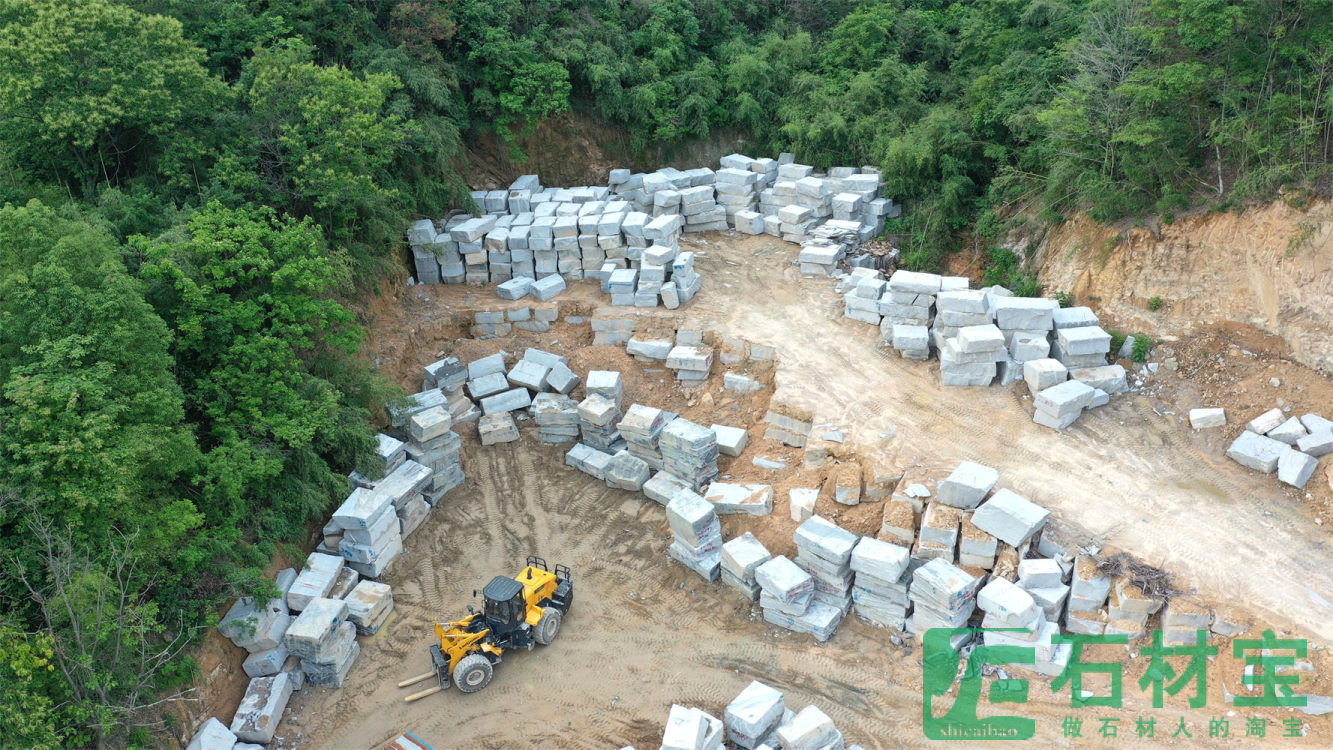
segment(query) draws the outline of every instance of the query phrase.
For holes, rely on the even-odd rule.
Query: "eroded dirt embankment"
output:
[[[1041,279],[1047,290],[1073,291],[1079,303],[1109,313],[1124,324],[1158,334],[1183,334],[1198,326],[1226,322],[1247,323],[1284,339],[1294,359],[1327,375],[1333,373],[1333,219],[1333,205],[1324,200],[1297,208],[1278,201],[1232,213],[1209,214],[1180,219],[1171,224],[1119,229],[1080,216],[1050,230],[1036,249]],[[1159,311],[1148,310],[1153,297],[1163,300]]]

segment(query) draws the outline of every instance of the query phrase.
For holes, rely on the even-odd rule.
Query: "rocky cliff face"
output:
[[[1326,374],[1333,374],[1333,204],[1321,201],[1297,209],[1279,201],[1233,213],[1203,215],[1181,219],[1172,224],[1121,230],[1081,217],[1049,230],[1033,250],[1046,290],[1073,292],[1078,302],[1113,314],[1118,320],[1160,333],[1185,334],[1195,325],[1228,321],[1251,324],[1286,341],[1293,358]],[[1162,298],[1160,310],[1148,310],[1152,297]]]

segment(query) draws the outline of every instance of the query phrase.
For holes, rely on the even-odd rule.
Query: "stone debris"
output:
[[[588,372],[585,389],[588,396],[599,395],[613,402],[618,409],[622,406],[623,398],[623,380],[619,372],[594,370]]]
[[[258,604],[253,597],[242,597],[234,603],[219,623],[217,630],[239,647],[245,649],[252,654],[268,651],[280,646],[289,622],[289,606],[283,597],[274,598]],[[303,605],[309,600],[298,598],[298,603]]]
[[[1240,433],[1227,450],[1226,455],[1244,467],[1267,474],[1275,472],[1279,460],[1283,455],[1293,451],[1291,446],[1260,434],[1247,430]]]
[[[704,498],[713,505],[716,512],[721,515],[737,514],[763,516],[771,514],[773,506],[773,490],[770,485],[760,484],[740,484],[712,482],[704,493]]]
[[[639,491],[649,479],[651,474],[651,469],[646,462],[624,449],[614,454],[603,470],[604,480],[609,487],[634,491]]]
[[[1300,417],[1288,417],[1282,409],[1273,408],[1252,419],[1228,447],[1226,455],[1246,468],[1270,474],[1276,472],[1278,480],[1297,489],[1303,489],[1318,468],[1319,458],[1333,451],[1333,422],[1315,414],[1307,414]]]
[[[315,598],[324,597],[330,592],[345,563],[342,557],[315,552],[309,555],[304,566],[286,594],[286,602],[291,611],[300,612]]]
[[[671,349],[666,359],[666,366],[671,369],[676,370],[678,380],[686,382],[700,382],[706,380],[713,364],[714,352],[711,347],[691,345],[677,345]]]
[[[798,553],[793,562],[811,576],[814,588],[811,605],[822,604],[837,610],[838,616],[824,625],[830,638],[838,622],[850,610],[852,602],[851,592],[853,577],[850,566],[850,559],[858,539],[856,535],[819,516],[813,516],[797,527],[794,538]]]
[[[758,567],[773,557],[751,532],[747,532],[726,542],[722,547],[720,576],[723,583],[740,591],[753,601],[758,601],[760,593],[760,587],[756,580],[755,572]]]
[[[566,464],[587,474],[599,481],[605,481],[605,469],[613,455],[594,449],[584,444],[580,443],[574,446],[567,452],[565,460]]]
[[[1044,389],[1034,396],[1035,413],[1033,422],[1062,431],[1072,425],[1093,401],[1096,389],[1078,380],[1068,380],[1057,385]]]
[[[668,504],[679,492],[688,492],[693,494],[692,486],[679,478],[666,471],[658,471],[643,485],[642,490],[647,497],[663,505]]]
[[[673,704],[664,731],[660,750],[721,750],[724,735],[723,722],[697,709]]]
[[[686,491],[676,494],[666,506],[667,519],[675,540],[668,548],[669,555],[709,581],[718,579],[721,562],[721,525],[711,503],[693,492]]]
[[[937,501],[958,508],[973,509],[981,503],[995,486],[999,479],[999,471],[973,462],[964,461],[951,474],[938,485]]]
[[[830,718],[816,706],[810,705],[803,709],[792,718],[783,722],[777,730],[777,738],[783,750],[823,750],[827,748],[839,748],[843,746],[843,737]]]
[[[801,523],[814,515],[819,490],[810,488],[794,488],[789,491],[789,507],[791,520]]]
[[[973,515],[971,521],[978,528],[1012,547],[1019,548],[1044,527],[1050,512],[1008,489],[1000,489],[979,507]]]

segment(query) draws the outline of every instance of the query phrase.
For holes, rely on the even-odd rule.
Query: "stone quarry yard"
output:
[[[904,482],[939,480],[965,459],[997,468],[1005,485],[1052,510],[1054,526],[1102,549],[1121,549],[1169,571],[1201,601],[1242,610],[1252,624],[1326,643],[1333,639],[1333,589],[1322,525],[1331,490],[1321,475],[1299,493],[1224,459],[1222,450],[1248,418],[1271,406],[1270,377],[1303,387],[1280,390],[1296,414],[1333,404],[1329,381],[1244,338],[1245,331],[1209,330],[1208,347],[1173,341],[1178,368],[1160,372],[1151,396],[1129,393],[1062,434],[1033,424],[1025,387],[942,388],[937,364],[903,360],[880,345],[876,330],[845,320],[829,279],[803,279],[792,264],[794,249],[774,238],[708,234],[693,244],[705,288],[691,304],[669,315],[679,326],[720,331],[777,348],[778,369],[756,375],[777,387],[748,397],[722,390],[718,373],[702,390],[681,390],[670,371],[635,361],[620,347],[592,347],[588,328],[560,323],[549,332],[478,341],[465,338],[471,310],[504,308],[491,288],[432,286],[391,291],[367,304],[370,338],[383,372],[415,391],[421,366],[445,354],[465,359],[536,345],[571,357],[571,368],[621,370],[627,400],[670,409],[696,421],[752,428],[745,454],[718,462],[724,479],[774,484],[774,512],[762,518],[723,516],[725,538],[752,530],[775,555],[793,552],[786,488],[818,486],[831,467],[803,468],[801,451],[762,439],[761,420],[770,396],[804,406],[845,434],[847,446],[905,470]],[[926,744],[920,732],[920,650],[849,617],[828,644],[769,627],[752,604],[730,588],[710,585],[665,555],[670,536],[661,507],[636,493],[610,489],[563,465],[564,448],[539,445],[527,421],[520,442],[484,448],[476,444],[475,427],[461,426],[467,483],[447,497],[388,577],[398,609],[377,636],[370,638],[342,691],[306,690],[294,698],[279,737],[303,747],[374,747],[408,728],[438,746],[654,747],[671,703],[695,705],[716,714],[753,678],[785,691],[789,707],[818,703],[851,741],[871,748]],[[434,622],[458,617],[490,576],[513,573],[528,553],[572,566],[576,583],[576,603],[557,644],[505,659],[488,690],[469,696],[453,690],[405,705],[395,682],[427,670]],[[1165,722],[1185,715],[1199,745],[1235,741],[1207,739],[1207,718],[1225,712],[1215,692],[1208,707],[1192,712],[1180,700],[1154,712],[1133,685],[1147,660],[1130,659],[1125,672],[1125,720],[1150,713]],[[1058,745],[1069,698],[1038,687],[1023,715],[1036,718],[1039,737]],[[861,534],[879,528],[881,503],[839,507],[823,496],[816,511]],[[1228,406],[1230,425],[1213,434],[1190,432],[1182,417],[1191,406]],[[1225,652],[1213,665],[1209,688],[1242,695],[1240,666]],[[606,300],[592,284],[579,284],[557,300],[588,315]],[[1321,648],[1300,692],[1329,694],[1325,655]],[[1310,738],[1329,737],[1329,719],[1295,714],[1309,723]],[[750,463],[757,455],[788,465],[768,471]]]

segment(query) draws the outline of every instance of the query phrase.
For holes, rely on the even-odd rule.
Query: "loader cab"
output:
[[[520,629],[526,620],[527,606],[523,596],[524,589],[522,584],[512,578],[497,576],[483,589],[484,605],[484,616],[488,626],[497,634],[505,634]]]

